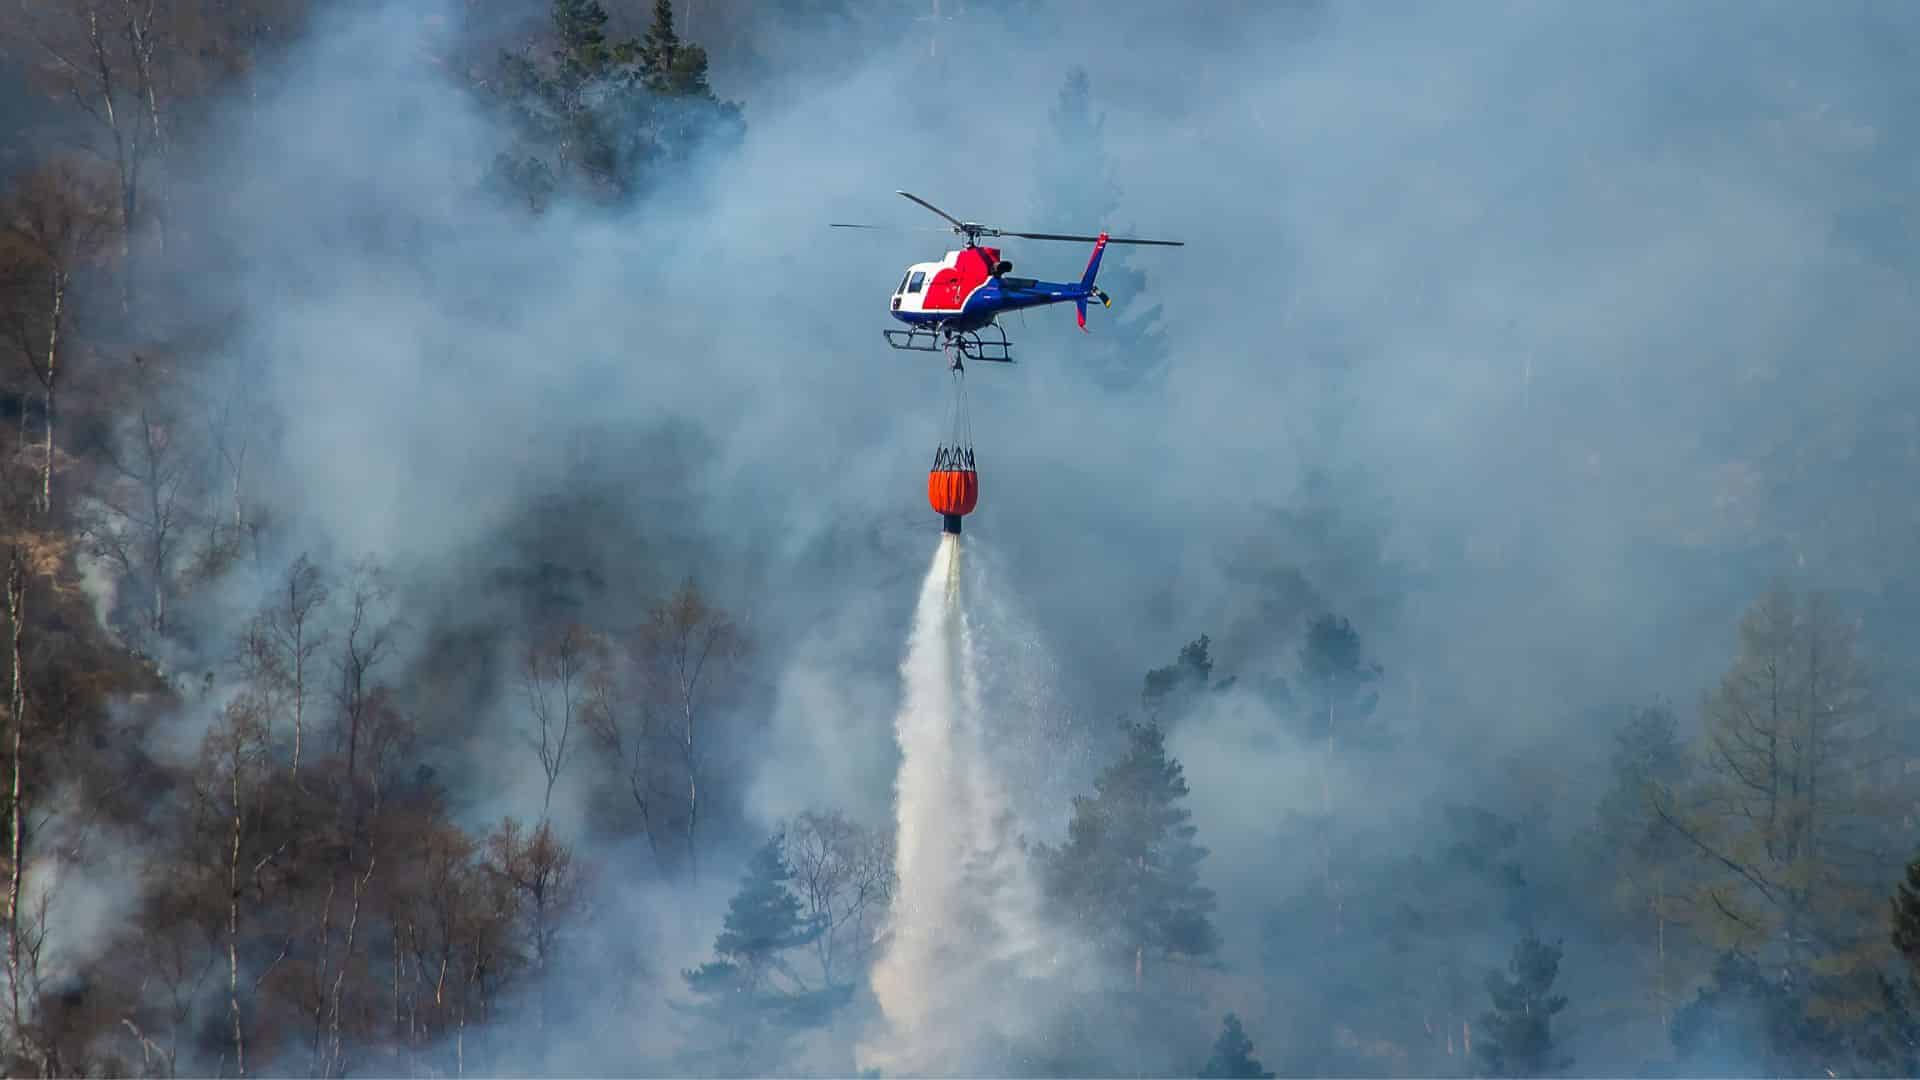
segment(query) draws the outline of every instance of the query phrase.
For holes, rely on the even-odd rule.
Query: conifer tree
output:
[[[645,115],[635,118],[650,132],[654,154],[666,161],[684,161],[703,146],[731,143],[744,132],[739,105],[718,99],[708,83],[708,58],[704,47],[678,36],[671,0],[656,0],[652,22],[638,49],[646,88],[651,96]]]
[[[697,1002],[685,1010],[705,1019],[719,1035],[724,1055],[751,1072],[757,1055],[775,1053],[782,1039],[767,1037],[782,1028],[790,1030],[819,1022],[848,997],[847,988],[812,989],[802,981],[784,955],[813,943],[825,929],[823,919],[803,914],[802,903],[789,886],[794,874],[785,857],[785,836],[776,834],[754,852],[714,943],[716,959],[681,974]]]
[[[1633,1005],[1651,1004],[1646,1014],[1664,1031],[1670,1024],[1676,980],[1672,954],[1683,938],[1673,923],[1686,915],[1684,896],[1695,853],[1684,837],[1660,819],[1654,808],[1688,783],[1693,772],[1687,746],[1678,736],[1675,714],[1663,705],[1635,709],[1617,734],[1610,762],[1613,783],[1597,805],[1594,823],[1584,834],[1585,849],[1598,886],[1594,893],[1608,902],[1603,913],[1619,919],[1653,987],[1651,997],[1638,988],[1632,992]]]
[[[1209,652],[1211,639],[1205,634],[1182,648],[1175,662],[1168,666],[1151,670],[1145,675],[1141,701],[1151,718],[1163,723],[1166,713],[1175,709],[1194,694],[1207,688],[1213,665]]]
[[[1309,735],[1326,741],[1330,752],[1337,741],[1370,741],[1374,735],[1368,728],[1378,701],[1377,684],[1383,668],[1367,659],[1360,636],[1348,620],[1326,612],[1311,621],[1299,653],[1300,685],[1312,707]]]
[[[1358,634],[1347,620],[1328,613],[1312,619],[1299,652],[1299,684],[1310,707],[1304,736],[1317,742],[1321,751],[1318,773],[1320,820],[1317,826],[1322,882],[1331,909],[1329,926],[1335,935],[1342,933],[1344,900],[1333,867],[1334,828],[1331,792],[1332,774],[1341,744],[1377,742],[1370,723],[1379,694],[1371,686],[1380,677],[1381,667],[1366,660]]]
[[[1897,886],[1891,903],[1892,943],[1902,958],[1909,988],[1920,992],[1920,856],[1907,863],[1903,880]]]
[[[1128,725],[1129,748],[1094,781],[1095,795],[1076,797],[1066,843],[1057,852],[1041,848],[1050,895],[1085,932],[1131,969],[1135,990],[1142,988],[1148,957],[1211,955],[1220,941],[1210,917],[1216,903],[1212,891],[1200,884],[1198,867],[1209,851],[1195,841],[1197,829],[1189,823],[1190,811],[1180,803],[1189,792],[1180,763],[1167,755],[1163,732],[1152,722]]]
[[[1807,1018],[1802,997],[1779,969],[1764,970],[1752,957],[1730,950],[1719,955],[1709,981],[1698,989],[1695,999],[1676,1011],[1670,1033],[1678,1063],[1695,1076],[1717,1071],[1722,1075],[1821,1075],[1819,1061],[1829,1059],[1834,1046],[1825,1025]]]
[[[597,73],[610,57],[603,31],[609,17],[597,0],[553,0],[550,16],[561,46],[558,55],[564,62],[577,65],[587,72]]]
[[[652,21],[644,38],[643,54],[648,65],[657,70],[671,69],[680,41],[676,28],[672,0],[655,0]]]
[[[810,944],[822,930],[818,922],[803,915],[801,902],[788,886],[794,875],[784,856],[784,835],[774,835],[755,852],[733,898],[713,950],[722,959],[702,966],[702,971],[726,967],[737,971],[753,986],[763,985],[782,965],[779,954]]]
[[[1485,1034],[1475,1047],[1485,1059],[1491,1074],[1498,1076],[1541,1076],[1570,1067],[1572,1059],[1556,1055],[1550,1021],[1568,1004],[1565,996],[1551,994],[1562,952],[1559,945],[1547,945],[1530,932],[1514,946],[1509,965],[1510,977],[1496,971],[1488,973],[1486,984],[1494,1007],[1480,1019]]]
[[[496,158],[487,183],[538,210],[557,192],[571,192],[603,199],[628,198],[669,177],[663,163],[685,160],[702,147],[738,139],[744,130],[738,104],[718,100],[708,84],[706,50],[678,36],[670,0],[656,2],[652,24],[642,39],[608,40],[605,30],[609,17],[599,0],[551,0],[550,23],[557,46],[544,63],[527,56],[503,55],[495,92],[518,128],[518,146]]]
[[[1782,971],[1812,1019],[1873,1008],[1882,996],[1876,974],[1892,956],[1883,918],[1885,877],[1877,855],[1891,820],[1898,820],[1883,773],[1891,754],[1874,675],[1855,654],[1853,628],[1822,598],[1776,586],[1749,610],[1740,625],[1740,653],[1704,704],[1702,780],[1655,809],[1697,852],[1706,871],[1690,897],[1710,944],[1750,955],[1768,971]]]
[[[1198,1075],[1205,1080],[1272,1080],[1276,1073],[1264,1070],[1261,1062],[1253,1056],[1253,1044],[1247,1036],[1237,1015],[1229,1011],[1224,1017],[1222,1030],[1213,1047],[1212,1055]]]
[[[1900,958],[1899,971],[1894,977],[1881,979],[1885,1045],[1880,1056],[1896,1075],[1913,1075],[1920,1064],[1920,856],[1906,863],[1903,881],[1897,883],[1891,903],[1891,942]]]

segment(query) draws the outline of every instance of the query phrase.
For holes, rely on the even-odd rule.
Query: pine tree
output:
[[[487,184],[539,210],[556,191],[615,200],[632,197],[669,175],[661,171],[664,163],[685,161],[702,148],[736,142],[744,130],[739,105],[717,99],[708,84],[706,50],[678,37],[670,0],[657,0],[653,23],[643,38],[611,42],[604,31],[609,17],[599,0],[551,0],[550,21],[557,46],[544,63],[527,56],[504,55],[494,93],[519,130],[518,146],[496,159]]]
[[[1318,770],[1320,813],[1317,829],[1322,886],[1329,904],[1329,927],[1336,936],[1343,931],[1344,899],[1333,868],[1334,825],[1331,795],[1332,777],[1340,745],[1377,742],[1369,725],[1378,696],[1372,685],[1380,676],[1380,667],[1365,660],[1359,636],[1347,620],[1324,613],[1311,621],[1299,653],[1299,685],[1311,708],[1304,736],[1318,742],[1321,752]]]
[[[1906,863],[1904,879],[1897,886],[1891,903],[1892,943],[1903,961],[1908,985],[1912,989],[1920,992],[1920,856]]]
[[[647,26],[647,35],[641,45],[641,54],[647,63],[647,71],[661,78],[674,68],[674,60],[680,56],[680,31],[674,30],[674,0],[653,0],[653,25]],[[656,87],[664,89],[664,85]]]
[[[1891,941],[1900,958],[1900,972],[1894,979],[1882,978],[1883,1013],[1887,1029],[1881,1058],[1890,1063],[1895,1075],[1913,1075],[1920,1062],[1920,856],[1906,863],[1903,881],[1897,883],[1891,903]]]
[[[1691,1075],[1750,1076],[1754,1075],[1801,1076],[1821,1075],[1836,1048],[1825,1026],[1807,1019],[1801,996],[1777,968],[1764,972],[1752,957],[1730,950],[1720,954],[1709,981],[1697,990],[1695,999],[1676,1012],[1670,1033],[1678,1062]]]
[[[604,33],[608,15],[597,0],[553,0],[550,16],[561,47],[556,56],[564,62],[577,65],[586,73],[598,73],[610,58]]]
[[[1489,971],[1486,984],[1494,1008],[1480,1018],[1484,1034],[1476,1046],[1494,1076],[1540,1076],[1566,1069],[1573,1061],[1555,1054],[1551,1026],[1552,1017],[1562,1011],[1567,1003],[1565,996],[1550,994],[1562,953],[1560,945],[1547,945],[1530,933],[1514,946],[1509,965],[1511,977]]]
[[[1168,666],[1151,670],[1145,676],[1142,694],[1142,703],[1151,719],[1164,724],[1166,712],[1177,707],[1191,696],[1207,687],[1213,666],[1209,653],[1210,639],[1205,634],[1182,648],[1175,662]]]
[[[1220,942],[1210,917],[1215,905],[1213,892],[1200,884],[1198,866],[1209,852],[1196,842],[1190,811],[1179,803],[1189,793],[1180,763],[1166,754],[1164,735],[1158,725],[1150,723],[1128,725],[1129,748],[1094,781],[1094,797],[1076,796],[1066,844],[1057,851],[1040,849],[1051,896],[1087,934],[1107,947],[1111,955],[1131,968],[1134,989],[1143,988],[1145,962],[1150,957],[1211,955]]]
[[[1211,1057],[1198,1074],[1204,1080],[1272,1080],[1276,1073],[1264,1070],[1261,1062],[1252,1056],[1254,1047],[1236,1014],[1229,1012],[1224,1017],[1222,1030],[1214,1045]]]
[[[822,920],[804,915],[801,902],[789,886],[794,873],[784,857],[785,836],[776,834],[753,854],[714,943],[715,960],[681,973],[697,1003],[687,1010],[707,1020],[719,1034],[725,1053],[739,1067],[749,1067],[760,1055],[776,1053],[781,1040],[774,1036],[779,1028],[792,1029],[818,1023],[849,997],[845,988],[810,989],[798,976],[784,954],[812,944],[825,930]]]
[[[1630,992],[1629,1007],[1649,1017],[1663,1032],[1670,1026],[1674,986],[1672,952],[1682,939],[1673,922],[1685,913],[1684,895],[1694,851],[1683,837],[1659,818],[1655,808],[1691,781],[1692,765],[1686,744],[1678,737],[1676,716],[1664,705],[1635,709],[1617,734],[1610,762],[1613,783],[1598,804],[1593,825],[1583,835],[1583,846],[1597,886],[1592,893],[1610,904],[1600,915],[1622,920],[1622,928],[1654,989],[1650,998],[1640,986]]]
[[[1311,621],[1299,652],[1300,686],[1313,707],[1309,737],[1326,740],[1330,754],[1336,741],[1377,742],[1377,735],[1368,728],[1379,698],[1375,685],[1382,676],[1382,666],[1367,660],[1360,636],[1348,620],[1326,612]]]
[[[675,27],[672,0],[656,0],[652,23],[637,50],[650,98],[645,111],[634,115],[632,122],[650,132],[652,150],[661,161],[678,162],[687,160],[703,148],[735,144],[744,132],[739,105],[718,99],[708,83],[708,57],[703,47],[681,38]]]

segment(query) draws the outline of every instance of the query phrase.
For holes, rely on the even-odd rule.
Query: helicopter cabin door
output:
[[[917,312],[922,311],[926,285],[932,268],[926,264],[916,264],[911,266],[894,299],[893,307],[894,311]]]

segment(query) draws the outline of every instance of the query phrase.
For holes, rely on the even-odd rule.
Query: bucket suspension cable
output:
[[[950,401],[947,429],[948,437],[947,446],[952,447],[954,467],[974,469],[972,437],[964,376],[962,371],[956,370],[951,373],[953,391]]]
[[[943,518],[943,531],[957,535],[961,530],[961,519],[975,508],[978,496],[978,481],[972,444],[970,422],[966,406],[965,383],[961,372],[957,367],[953,372],[953,388],[945,442],[937,449],[928,481],[928,497],[933,510]]]

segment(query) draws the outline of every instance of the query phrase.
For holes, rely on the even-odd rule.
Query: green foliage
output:
[[[1212,1055],[1198,1075],[1205,1080],[1272,1080],[1275,1074],[1264,1069],[1260,1061],[1252,1056],[1254,1047],[1236,1014],[1229,1012],[1224,1017],[1222,1030],[1213,1047]]]
[[[1678,735],[1677,717],[1665,705],[1637,709],[1616,736],[1609,764],[1613,783],[1597,807],[1595,829],[1607,849],[1638,860],[1652,862],[1671,860],[1692,849],[1683,838],[1661,820],[1655,809],[1691,780],[1694,768],[1685,742]]]
[[[1347,619],[1328,613],[1312,619],[1299,651],[1300,687],[1313,706],[1307,736],[1366,745],[1379,743],[1383,737],[1371,724],[1379,699],[1374,684],[1382,677],[1382,666],[1367,660],[1359,635]]]
[[[716,959],[681,974],[696,1002],[685,1010],[707,1021],[712,1032],[711,1041],[735,1067],[755,1071],[776,1060],[786,1033],[825,1022],[833,1010],[850,999],[848,988],[812,989],[799,978],[784,954],[812,943],[826,930],[823,918],[806,916],[790,885],[795,875],[784,857],[785,836],[776,834],[753,853],[713,945]]]
[[[730,966],[756,986],[779,967],[779,954],[810,944],[825,930],[820,920],[803,916],[799,899],[788,886],[794,876],[784,856],[784,835],[775,835],[755,851],[729,906],[720,934],[715,938],[714,951],[725,963],[707,965],[701,970],[714,969],[713,975],[726,975],[717,969]]]
[[[1205,956],[1215,952],[1220,940],[1209,916],[1215,905],[1213,892],[1200,884],[1198,866],[1209,852],[1195,841],[1196,830],[1182,801],[1189,792],[1180,763],[1167,755],[1163,732],[1156,724],[1147,723],[1128,726],[1129,748],[1094,781],[1094,797],[1076,796],[1066,844],[1057,851],[1040,849],[1050,894],[1071,919],[1131,970],[1150,956]]]
[[[1556,1055],[1551,1028],[1552,1018],[1566,1008],[1567,998],[1549,993],[1557,976],[1562,950],[1559,945],[1547,945],[1530,933],[1514,946],[1509,965],[1510,976],[1490,971],[1485,982],[1494,1007],[1480,1019],[1485,1034],[1476,1046],[1494,1076],[1539,1076],[1563,1070],[1572,1064],[1571,1058]]]
[[[754,854],[740,888],[730,902],[729,911],[715,945],[715,953],[760,969],[779,953],[811,943],[823,930],[818,921],[803,917],[800,901],[787,886],[794,876],[784,857],[784,836],[774,836]]]
[[[498,155],[486,180],[491,189],[508,194],[538,211],[558,192],[611,202],[635,196],[671,178],[670,164],[684,163],[704,147],[729,143],[743,133],[739,105],[717,99],[708,84],[706,50],[678,38],[670,0],[657,0],[652,24],[643,39],[610,42],[604,33],[608,17],[598,0],[553,0],[550,14],[556,47],[542,63],[528,56],[503,55],[494,97],[509,117],[518,136],[515,147]]]
[[[1210,639],[1205,634],[1182,648],[1175,662],[1168,666],[1151,670],[1145,676],[1142,694],[1142,702],[1149,715],[1157,719],[1172,707],[1190,698],[1207,687],[1213,666],[1209,653]]]
[[[713,99],[707,78],[708,61],[705,50],[699,45],[682,41],[675,29],[671,0],[656,0],[652,22],[639,49],[646,73],[646,87],[656,94],[680,98]]]
[[[1904,964],[1906,977],[1910,987],[1920,990],[1920,856],[1906,863],[1903,881],[1897,884],[1895,894],[1891,902],[1891,939]]]
[[[1826,1057],[1831,1037],[1820,1023],[1807,1019],[1802,1003],[1784,980],[1768,976],[1751,957],[1731,951],[1720,954],[1709,982],[1698,990],[1695,999],[1676,1014],[1671,1035],[1679,1064],[1693,1075],[1823,1075],[1817,1060]]]
[[[1890,940],[1900,959],[1898,977],[1881,980],[1883,1003],[1881,1012],[1886,1019],[1885,1045],[1879,1057],[1893,1068],[1896,1075],[1912,1075],[1920,1065],[1920,1014],[1916,1014],[1916,1004],[1920,1002],[1920,856],[1906,863],[1903,880],[1897,883],[1891,903]]]
[[[1659,705],[1628,710],[1615,733],[1610,762],[1611,783],[1598,802],[1592,822],[1580,831],[1576,847],[1574,903],[1586,917],[1610,928],[1617,945],[1617,964],[1632,971],[1633,980],[1622,986],[1617,999],[1596,1001],[1594,1007],[1614,1011],[1616,1025],[1643,1023],[1647,1034],[1664,1036],[1671,1021],[1672,1003],[1689,964],[1705,960],[1686,930],[1695,915],[1686,899],[1691,883],[1697,875],[1697,852],[1682,834],[1664,821],[1657,810],[1690,782],[1694,770],[1688,744],[1678,736],[1677,720],[1671,709]],[[1618,720],[1619,713],[1609,711],[1600,718]]]
[[[588,72],[602,71],[612,58],[606,44],[604,29],[609,17],[596,0],[553,0],[551,18],[561,47],[559,55],[563,63]]]

